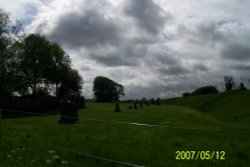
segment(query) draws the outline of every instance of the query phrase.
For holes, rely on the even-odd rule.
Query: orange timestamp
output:
[[[225,151],[176,151],[176,155],[175,159],[178,160],[225,160],[225,153],[226,155]]]

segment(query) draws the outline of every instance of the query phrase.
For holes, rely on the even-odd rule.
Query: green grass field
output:
[[[14,119],[6,119],[2,120],[2,124],[0,152],[0,167],[57,166],[76,166],[78,165],[86,167],[109,167],[128,166],[123,164],[115,163],[86,156],[82,154],[63,149],[62,147],[73,149],[80,152],[115,160],[148,167],[209,166],[250,166],[250,134],[230,133],[217,132],[216,130],[235,131],[250,131],[250,91],[233,91],[226,93],[164,100],[160,106],[152,105],[135,110],[128,110],[128,104],[122,103],[121,106],[122,113],[114,113],[114,104],[109,104],[87,103],[87,108],[79,111],[80,123],[68,125],[58,124],[59,115],[47,116],[37,116]],[[176,160],[176,151],[225,151],[225,160]],[[116,121],[119,122],[130,122],[146,124],[168,125],[172,128],[142,126],[90,120],[90,119]],[[207,131],[193,130],[189,128],[206,129],[210,129]],[[182,127],[185,129],[177,128],[171,127]]]

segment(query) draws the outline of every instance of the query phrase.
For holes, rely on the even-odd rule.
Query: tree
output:
[[[96,99],[97,102],[110,102],[119,101],[120,96],[123,95],[124,95],[124,89],[122,85],[117,83],[110,79],[105,77],[99,76],[95,78],[93,84],[93,89],[94,95]]]
[[[39,84],[48,84],[47,80],[46,79],[46,71],[48,71],[53,65],[53,60],[50,54],[50,42],[44,37],[37,34],[31,34],[26,37],[22,38],[21,41],[16,42],[12,50],[13,56],[15,57],[16,71],[17,75],[21,77],[26,86],[31,89],[32,93],[32,95],[35,95],[36,89]]]
[[[50,86],[55,85],[56,93],[57,96],[61,95],[62,96],[65,92],[70,90],[76,92],[81,93],[82,86],[83,82],[82,78],[76,70],[71,68],[71,62],[69,57],[60,46],[56,43],[48,41],[45,37],[38,34],[31,34],[24,37],[19,41],[18,40],[12,48],[12,54],[15,59],[14,63],[16,68],[16,75],[20,77],[24,84],[26,88],[31,89],[32,95],[36,95],[36,88],[40,85],[45,86],[48,91]]]
[[[51,84],[54,85],[55,85],[55,90],[57,96],[59,93],[58,91],[60,86],[62,85],[62,82],[64,82],[68,76],[71,69],[71,62],[69,57],[60,46],[56,43],[52,42],[50,45],[50,55],[52,58],[52,63],[49,67],[45,73],[46,77]],[[79,84],[81,84],[81,81],[79,81]],[[77,75],[79,74],[74,74]],[[79,80],[81,80],[80,78]]]
[[[4,96],[9,95],[13,92],[16,91],[21,94],[26,94],[31,91],[33,96],[34,95],[41,90],[37,91],[37,87],[42,87],[47,91],[53,86],[55,86],[56,94],[59,94],[58,89],[65,87],[69,88],[77,92],[81,92],[83,80],[77,71],[71,68],[71,62],[69,57],[64,51],[57,43],[48,41],[45,37],[38,34],[31,34],[26,36],[18,37],[18,32],[22,26],[19,22],[15,25],[11,23],[9,17],[7,13],[0,9],[0,96]]]
[[[201,87],[197,89],[189,95],[192,95],[190,96],[199,95],[203,95],[207,94],[218,93],[219,92],[216,87],[209,85],[211,86],[207,86]]]
[[[10,25],[10,20],[8,14],[1,9],[0,10],[0,51],[1,51],[0,53],[1,57],[4,53],[6,49],[10,42],[8,37],[9,37],[10,32],[8,28]]]
[[[82,89],[83,80],[81,76],[79,74],[77,70],[73,69],[69,69],[65,74],[65,75],[59,88],[58,89],[57,96],[61,97],[65,94],[69,92],[74,92],[80,94]]]
[[[189,92],[185,92],[181,95],[184,97],[186,97],[190,96],[190,93]]]
[[[8,27],[9,21],[9,16],[5,12],[0,9],[0,96],[5,96],[9,94],[8,81],[8,77],[7,73],[8,69],[7,64],[8,60],[6,52],[7,52],[7,47],[9,43],[8,39],[6,38],[6,34],[8,34],[7,25]]]
[[[35,92],[36,95],[39,96],[50,96],[49,92],[47,87],[41,86],[37,86]]]
[[[245,83],[241,82],[238,89],[241,90],[247,90],[247,89],[244,84]]]
[[[227,91],[232,90],[232,89],[234,85],[234,80],[232,76],[225,76],[224,79],[224,83],[226,90]]]
[[[20,87],[21,83],[19,79],[14,76],[13,63],[12,65],[13,60],[11,56],[10,55],[10,47],[14,38],[14,37],[18,32],[17,26],[16,26],[12,24],[7,13],[0,9],[0,96],[5,96],[9,95],[18,88]],[[21,25],[18,26],[20,28]]]
[[[125,95],[124,92],[124,87],[120,84],[114,83],[114,90],[113,91],[114,101],[119,101],[121,95]]]

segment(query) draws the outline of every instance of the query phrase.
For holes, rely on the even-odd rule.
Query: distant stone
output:
[[[62,108],[60,118],[59,123],[77,123],[79,121],[78,116],[77,110],[78,110],[79,105],[77,95],[76,95],[73,93],[69,94],[68,96],[68,94],[64,96],[64,99],[60,101],[61,107]]]

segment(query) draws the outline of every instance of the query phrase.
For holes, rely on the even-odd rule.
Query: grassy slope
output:
[[[84,118],[91,118],[109,120],[169,125],[194,128],[226,129],[246,130],[246,122],[241,124],[236,119],[237,125],[232,121],[227,121],[236,116],[229,116],[223,113],[231,112],[236,109],[236,105],[241,108],[240,113],[247,115],[246,103],[244,108],[243,103],[239,99],[244,97],[243,101],[248,98],[250,92],[230,92],[232,93],[187,98],[183,99],[172,99],[165,102],[172,105],[151,106],[136,110],[127,110],[128,104],[122,104],[122,113],[113,113],[114,104],[104,104],[88,103],[88,108],[79,112],[81,123],[77,125],[63,125],[57,124],[58,116],[38,117],[3,120],[3,127],[0,154],[0,166],[31,166],[66,166],[54,163],[49,165],[45,163],[46,159],[51,159],[51,155],[48,154],[48,150],[56,150],[58,155],[62,157],[63,159],[88,166],[120,166],[112,163],[97,160],[49,146],[43,143],[44,141],[53,144],[57,144],[85,152],[104,157],[151,167],[180,166],[245,166],[250,164],[249,160],[250,156],[247,152],[250,148],[250,135],[226,134],[214,132],[189,131],[178,129],[171,129],[139,126],[116,124],[112,124],[85,120]],[[226,161],[203,161],[199,160],[187,161],[175,161],[175,153],[178,149],[179,151],[186,150],[222,150],[226,151]],[[226,104],[235,107],[231,110],[222,109]],[[27,151],[18,151],[19,147],[25,147]],[[25,138],[20,138],[15,134],[26,136]],[[6,155],[12,155],[12,158],[6,158]],[[20,160],[16,159],[19,155],[23,158]],[[21,145],[23,144],[28,145],[31,149]],[[236,100],[241,102],[241,105],[235,102]],[[199,113],[198,109],[204,111]],[[245,115],[242,119],[247,119]],[[219,102],[226,103],[223,105]],[[34,158],[35,162],[31,162]]]
[[[210,115],[220,120],[230,121],[241,122],[243,121],[244,123],[249,124],[250,118],[250,91],[229,91],[231,92],[227,92],[218,94],[205,95],[199,96],[194,96],[183,98],[176,98],[170,99],[165,101],[166,104],[178,105],[183,106],[188,106],[209,114]]]

